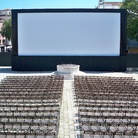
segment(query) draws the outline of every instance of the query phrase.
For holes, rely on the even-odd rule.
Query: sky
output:
[[[100,0],[0,0],[0,10],[5,9],[28,9],[45,8],[96,8],[98,5],[98,1]],[[104,0],[106,1],[115,2],[119,2],[123,0]]]

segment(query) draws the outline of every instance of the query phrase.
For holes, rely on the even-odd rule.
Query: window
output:
[[[3,46],[5,44],[5,40],[3,38]]]

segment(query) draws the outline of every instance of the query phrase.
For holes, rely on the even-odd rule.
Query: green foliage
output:
[[[120,7],[127,10],[127,34],[129,38],[138,40],[138,0],[124,0],[122,6]]]
[[[12,36],[12,26],[11,19],[7,20],[5,20],[2,27],[0,32],[2,36],[8,38],[6,39],[10,40]]]

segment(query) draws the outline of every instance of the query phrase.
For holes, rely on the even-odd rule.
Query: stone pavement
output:
[[[60,112],[60,116],[59,133],[58,138],[75,138],[76,134],[75,133],[75,126],[74,121],[75,111],[76,113],[75,108],[73,104],[73,81],[71,80],[64,80],[63,93],[62,99],[62,103]]]

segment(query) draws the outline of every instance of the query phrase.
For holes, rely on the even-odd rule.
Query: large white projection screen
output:
[[[77,12],[79,13],[73,12],[68,12],[60,13],[62,12],[56,13],[18,13],[18,56],[43,56],[52,55],[57,56],[55,55],[80,56],[116,56],[120,56],[120,13],[105,13]]]

